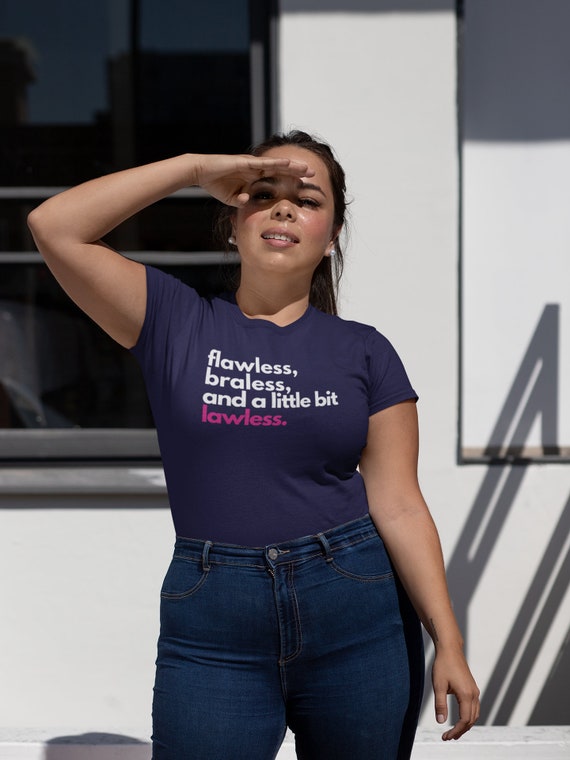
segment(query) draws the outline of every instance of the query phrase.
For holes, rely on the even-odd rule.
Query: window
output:
[[[141,459],[158,457],[156,439],[139,368],[129,353],[118,347],[68,300],[40,259],[26,226],[27,213],[45,198],[63,188],[115,170],[185,152],[241,152],[271,131],[271,37],[275,14],[274,3],[263,0],[168,0],[109,0],[105,2],[20,0],[0,8],[2,79],[0,83],[0,152],[2,164],[0,226],[0,457],[6,460]],[[128,256],[159,266],[206,293],[223,289],[222,254],[212,249],[212,226],[217,204],[199,190],[190,188],[161,201],[115,230],[106,240]]]
[[[570,400],[566,391],[570,386],[570,231],[568,211],[570,200],[570,50],[568,43],[570,5],[564,0],[465,0],[459,6],[462,13],[461,144],[462,184],[462,307],[461,450],[462,461],[570,461]]]

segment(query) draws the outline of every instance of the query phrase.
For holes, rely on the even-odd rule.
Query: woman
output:
[[[442,737],[456,740],[473,725],[479,714],[478,691],[463,655],[461,636],[449,601],[438,535],[418,485],[416,396],[393,346],[373,328],[337,318],[331,261],[341,257],[339,238],[345,215],[344,174],[329,147],[301,132],[270,138],[249,156],[184,155],[96,179],[50,199],[30,214],[29,225],[50,269],[73,300],[115,340],[135,353],[143,369],[160,441],[177,541],[162,591],[161,620],[153,710],[154,760],[202,759],[267,760],[276,756],[287,726],[294,731],[299,759],[409,758],[420,706],[423,666],[419,617],[435,643],[433,682],[437,721],[447,721],[447,694],[456,695],[460,718]],[[198,185],[226,205],[229,241],[240,253],[240,277],[235,294],[206,300],[173,278],[120,256],[100,240],[113,228],[151,203],[189,185]]]

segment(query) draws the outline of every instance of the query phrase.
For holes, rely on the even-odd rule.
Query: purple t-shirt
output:
[[[402,401],[417,398],[392,344],[372,327],[328,315],[311,307],[295,322],[282,328],[266,320],[246,318],[232,298],[202,298],[190,287],[152,267],[147,267],[147,311],[140,338],[132,351],[141,364],[158,434],[176,535],[248,546],[263,546],[322,531],[368,514],[364,484],[356,468],[367,437],[369,415]]]

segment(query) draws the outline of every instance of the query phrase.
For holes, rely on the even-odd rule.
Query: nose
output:
[[[281,219],[294,220],[295,216],[296,216],[295,207],[287,198],[280,198],[274,205],[272,211],[272,217],[276,219]]]

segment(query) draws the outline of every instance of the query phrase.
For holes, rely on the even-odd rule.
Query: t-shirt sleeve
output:
[[[176,278],[151,266],[146,266],[147,302],[144,322],[137,342],[131,350],[144,370],[171,365],[177,347],[186,343],[191,339],[201,315],[202,300],[194,290]]]
[[[367,339],[367,357],[369,376],[369,411],[371,415],[400,402],[412,399],[416,401],[418,397],[411,384],[401,359],[392,345],[384,336],[375,330],[372,330]]]

